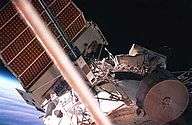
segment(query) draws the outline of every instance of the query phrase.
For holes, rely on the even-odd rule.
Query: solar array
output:
[[[42,75],[53,63],[41,45],[33,32],[21,17],[17,10],[11,2],[10,2],[1,9],[0,14],[0,56],[2,60],[5,65],[21,82],[24,88],[28,90]],[[69,42],[73,42],[74,39],[85,29],[86,25],[86,21],[81,11],[77,7],[71,0],[44,0],[44,1],[57,21],[67,37],[66,40]],[[52,32],[55,36],[62,47],[64,47],[65,43],[57,30],[54,25],[49,18],[47,14],[41,5],[38,0],[32,0],[31,2],[47,25]]]

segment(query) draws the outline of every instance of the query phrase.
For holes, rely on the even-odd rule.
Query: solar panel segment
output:
[[[4,63],[13,73],[21,82],[24,88],[27,89],[37,81],[42,75],[52,64],[51,60],[39,42],[35,35],[25,22],[20,16],[16,9],[10,1],[0,12],[0,56]],[[86,24],[85,18],[82,13],[77,7],[71,0],[45,0],[45,2],[49,8],[53,15],[59,23],[65,33],[68,37],[67,42],[71,41],[85,28]],[[65,48],[65,43],[57,30],[40,4],[38,0],[32,0],[31,3],[36,9],[49,28],[58,40],[61,46]]]

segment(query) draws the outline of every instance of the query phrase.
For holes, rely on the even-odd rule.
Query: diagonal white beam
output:
[[[12,0],[14,4],[22,16],[23,18],[31,28],[37,36],[37,37],[49,56],[57,67],[62,75],[66,78],[66,80],[69,84],[75,91],[78,95],[81,101],[86,107],[93,117],[98,125],[112,125],[109,121],[100,110],[98,105],[92,94],[89,91],[84,81],[74,67],[74,66],[67,56],[66,54],[53,36],[51,32],[48,29],[36,11],[30,3],[26,0]]]

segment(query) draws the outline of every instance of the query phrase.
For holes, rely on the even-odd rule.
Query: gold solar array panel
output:
[[[85,21],[83,17],[81,16],[79,16],[73,23],[73,24],[69,26],[69,27],[66,31],[66,32],[68,35],[69,40],[72,41],[82,30],[85,25]]]
[[[52,62],[51,61],[51,60],[45,52],[43,54],[39,56],[38,60],[33,63],[32,66],[29,67],[23,74],[20,78],[22,81],[22,82],[24,85],[24,86],[28,87],[30,85],[34,82],[36,81],[33,81],[40,77],[40,74],[42,74],[42,72],[46,70]],[[25,84],[26,83],[31,83],[29,84]]]
[[[53,63],[46,53],[33,32],[27,25],[21,17],[14,6],[10,1],[6,6],[1,9],[0,14],[0,56],[3,62],[8,69],[20,80],[22,84],[25,89],[29,89],[31,85],[33,85],[43,74]],[[67,41],[70,42],[77,37],[80,32],[86,27],[86,21],[82,13],[71,0],[44,0],[44,1],[50,10],[52,14],[56,19],[67,37]],[[61,46],[64,47],[65,43],[64,41],[55,27],[55,26],[51,21],[41,5],[38,0],[31,0],[31,4],[35,7],[38,12],[49,28],[58,40]]]
[[[6,25],[5,25],[0,29],[1,33],[0,40],[1,44],[0,45],[0,50],[2,51],[9,45],[13,42],[14,42],[15,38],[16,40],[18,36],[20,36],[27,26],[21,19],[19,14],[18,14],[12,18],[7,22],[6,21]]]
[[[35,38],[35,34],[32,32],[30,28],[29,28],[23,32],[20,36],[21,37],[19,37],[14,41],[16,42],[14,42],[5,48],[3,52],[2,50],[2,56],[6,62],[7,63],[8,63],[15,57],[16,57],[17,54],[26,46],[27,46],[29,40],[31,41]]]
[[[0,28],[2,28],[10,19],[11,18],[12,18],[16,15],[17,11],[14,7],[14,5],[12,4],[8,4],[7,6],[6,4],[6,9],[2,8],[4,9],[1,9],[0,14],[1,15],[0,18]]]
[[[22,75],[24,71],[28,68],[28,66],[34,62],[39,56],[40,55],[42,54],[44,50],[43,49],[37,39],[34,39],[19,55],[14,58],[12,62],[8,64],[17,75]]]
[[[86,22],[82,13],[76,6],[74,3],[69,0],[67,0],[68,2],[61,4],[61,0],[59,4],[58,2],[57,5],[59,7],[54,7],[50,6],[50,9],[51,11],[58,21],[62,29],[66,34],[68,37],[68,41],[72,41],[85,27],[86,26]],[[59,10],[60,8],[60,12]]]
[[[66,8],[66,9],[61,12],[58,16],[58,20],[61,20],[59,21],[62,25],[62,28],[65,30],[71,23],[73,21],[80,15],[80,13],[75,7],[73,4],[69,4]],[[61,22],[63,21],[66,23]]]
[[[57,0],[53,2],[53,3],[49,8],[54,16],[55,16],[62,12],[67,6],[67,5],[71,3],[71,0]],[[48,2],[45,0],[44,0],[44,2]],[[48,6],[48,3],[47,4]]]

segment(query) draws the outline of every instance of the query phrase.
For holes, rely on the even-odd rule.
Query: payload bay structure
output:
[[[181,79],[174,77],[172,73],[166,70],[166,56],[164,56],[135,44],[133,45],[128,54],[123,54],[114,56],[106,49],[105,49],[109,54],[109,58],[104,58],[102,61],[99,59],[103,46],[108,44],[105,38],[99,28],[95,23],[87,21],[84,17],[83,12],[70,0],[32,0],[30,1],[41,17],[53,34],[63,49],[68,55],[73,62],[77,69],[85,80],[87,84],[96,95],[102,91],[106,91],[112,95],[110,99],[113,101],[120,101],[124,102],[125,107],[115,110],[108,114],[108,117],[115,123],[119,125],[130,124],[135,124],[140,125],[157,123],[157,125],[162,125],[178,118],[185,110],[188,104],[188,91]],[[0,57],[5,66],[10,70],[21,83],[26,92],[19,90],[17,90],[28,104],[35,106],[39,111],[44,111],[43,107],[47,104],[42,105],[45,100],[51,100],[51,94],[55,92],[57,96],[61,96],[64,93],[71,90],[67,83],[58,70],[38,40],[34,33],[22,18],[10,0],[1,8],[0,15]],[[130,105],[134,100],[137,106],[130,109]],[[123,73],[127,73],[128,77],[121,75]],[[138,116],[142,114],[144,116]],[[114,94],[119,94],[118,96]]]

